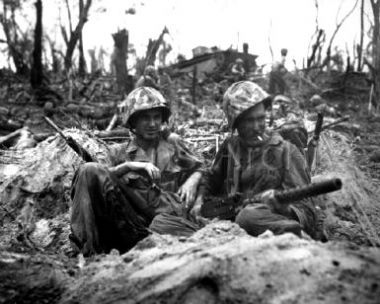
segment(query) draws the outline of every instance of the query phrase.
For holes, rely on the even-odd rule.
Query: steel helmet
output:
[[[244,112],[250,108],[263,102],[266,107],[266,103],[271,101],[271,96],[267,93],[259,86],[257,84],[250,81],[241,81],[233,84],[228,88],[224,95],[223,100],[223,110],[228,120],[229,127],[233,130],[236,128],[236,122],[239,116]]]
[[[163,117],[163,122],[167,122],[171,114],[169,107],[167,102],[161,93],[155,89],[150,87],[146,87],[142,86],[144,87],[139,87],[133,90],[127,97],[119,106],[119,111],[121,115],[123,123],[129,128],[132,128],[131,122],[134,117],[140,112],[152,109],[161,109]]]
[[[155,68],[153,67],[155,66],[149,65],[145,68],[144,75],[150,76],[154,78],[156,78],[157,77],[157,73]]]
[[[244,63],[243,59],[239,58],[238,57],[235,61],[235,63],[242,63],[240,64]]]

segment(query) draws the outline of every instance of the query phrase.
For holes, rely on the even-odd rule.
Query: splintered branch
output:
[[[348,13],[342,18],[340,22],[337,21],[336,27],[330,39],[326,53],[326,57],[324,61],[324,65],[329,65],[330,60],[331,56],[331,48],[334,40],[341,27],[347,19],[353,13],[359,2],[359,0],[356,0],[354,5]],[[339,8],[338,12],[338,14],[340,10]],[[340,8],[342,4],[343,3],[341,3]]]

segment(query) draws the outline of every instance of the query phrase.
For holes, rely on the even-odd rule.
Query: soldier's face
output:
[[[265,119],[266,115],[264,105],[261,103],[248,110],[247,111],[240,120],[237,125],[237,129],[239,136],[246,144],[250,145],[254,145],[263,140],[263,135],[265,131]]]
[[[162,124],[162,111],[159,109],[153,109],[151,110],[147,110],[140,113],[136,119],[135,124],[135,131],[136,135],[141,137],[142,139],[150,141],[157,139],[160,133],[161,128]]]

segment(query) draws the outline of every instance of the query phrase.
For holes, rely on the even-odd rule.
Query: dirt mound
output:
[[[380,246],[380,207],[379,203],[380,191],[379,185],[374,182],[358,168],[352,145],[352,139],[347,135],[332,131],[327,131],[322,134],[320,145],[320,157],[317,168],[316,176],[312,179],[317,180],[322,177],[338,177],[342,179],[344,188],[340,191],[332,193],[320,200],[327,215],[325,223],[329,239],[336,240],[347,240],[359,244]]]
[[[69,277],[60,263],[56,261],[56,257],[50,257],[46,255],[39,255],[31,256],[23,254],[18,254],[6,252],[0,252],[0,303],[56,303],[60,298],[66,287]]]
[[[380,296],[380,258],[376,249],[331,242],[326,244],[299,238],[291,234],[275,236],[268,232],[256,238],[248,235],[236,225],[226,221],[209,224],[189,238],[153,234],[139,243],[128,253],[120,255],[115,251],[108,255],[100,255],[85,261],[82,256],[70,260],[61,256],[51,256],[44,254],[38,254],[31,256],[0,251],[0,265],[2,270],[0,274],[0,303],[173,303],[344,303],[377,303]]]
[[[380,259],[376,252],[369,249],[355,249],[335,244],[324,245],[320,243],[300,239],[293,235],[274,236],[270,233],[254,238],[249,236],[237,226],[228,222],[220,222],[209,225],[188,239],[169,236],[152,235],[139,243],[133,250],[121,256],[116,253],[107,256],[84,267],[80,276],[63,295],[60,303],[246,303],[290,303],[321,302],[340,303],[345,301],[355,303],[376,303],[380,295]]]

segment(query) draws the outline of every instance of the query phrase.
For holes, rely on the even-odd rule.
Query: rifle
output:
[[[201,208],[201,215],[206,218],[215,218],[217,217],[221,219],[233,220],[238,213],[245,207],[252,204],[256,204],[261,202],[261,195],[259,194],[246,198],[240,192],[226,198],[214,197],[206,197]],[[342,185],[342,180],[338,178],[334,178],[323,181],[285,190],[275,190],[275,198],[281,203],[288,204],[292,202],[310,197],[335,191],[341,189]]]
[[[56,130],[69,146],[86,162],[96,162],[96,161],[79,143],[70,136],[66,136],[58,126],[51,120],[48,117],[44,116],[45,121],[55,130]]]
[[[309,141],[306,154],[307,156],[307,160],[309,169],[312,169],[313,164],[316,157],[317,149],[321,131],[322,131],[323,119],[324,118],[323,114],[319,113],[318,114],[318,115],[312,139]]]

